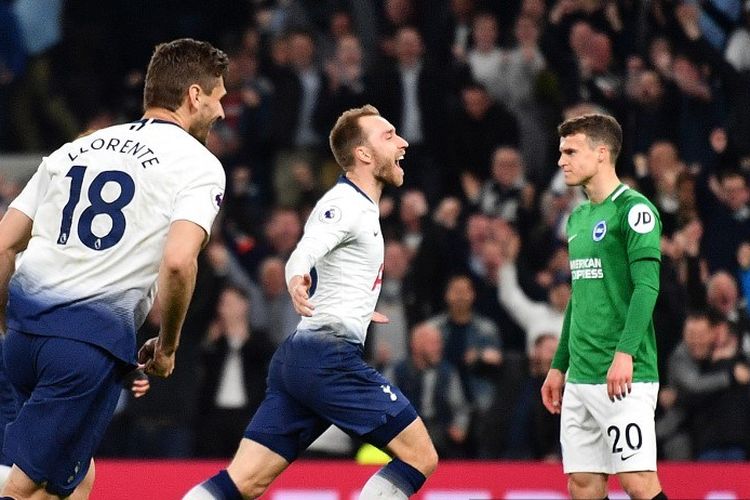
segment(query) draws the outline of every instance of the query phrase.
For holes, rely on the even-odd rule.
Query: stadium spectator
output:
[[[292,176],[292,165],[301,159],[317,166],[321,155],[324,142],[319,113],[321,99],[328,84],[326,75],[321,69],[314,37],[311,32],[301,29],[294,29],[288,35],[288,66],[278,68],[271,76],[275,90],[272,104],[271,141],[277,152],[273,161],[273,184],[276,202],[283,206],[294,206],[298,203],[299,189]]]
[[[522,226],[528,223],[529,213],[534,210],[535,187],[528,182],[525,176],[525,166],[519,150],[513,147],[501,146],[494,150],[491,161],[491,178],[484,182],[479,191],[468,196],[473,205],[480,211],[488,216],[501,218],[510,223]]]
[[[258,275],[258,283],[249,287],[250,302],[252,306],[249,311],[249,319],[253,328],[265,332],[268,339],[274,347],[278,346],[287,336],[293,332],[299,320],[299,316],[296,312],[286,290],[286,286],[284,278],[284,260],[276,256],[269,256],[260,263]]]
[[[324,89],[319,112],[321,124],[329,128],[334,124],[337,117],[346,110],[366,104],[368,100],[368,90],[365,85],[365,79],[366,69],[363,50],[359,38],[351,33],[338,37],[332,57],[328,60],[324,68],[328,78],[328,87]]]
[[[16,75],[17,81],[8,100],[8,113],[15,142],[22,150],[35,152],[48,150],[61,141],[68,141],[77,136],[80,131],[78,122],[68,107],[64,94],[60,92],[54,79],[53,52],[62,40],[62,18],[63,4],[62,0],[41,1],[37,0],[16,0],[12,7],[19,24],[21,36],[27,59],[25,71]]]
[[[663,234],[670,236],[677,230],[679,225],[680,195],[678,181],[686,169],[679,156],[677,149],[673,143],[665,141],[656,141],[649,147],[646,158],[637,158],[636,174],[639,187],[658,209],[663,222]]]
[[[686,318],[682,342],[669,359],[668,387],[660,395],[660,403],[667,412],[660,422],[660,430],[663,434],[665,458],[672,459],[702,458],[707,460],[716,459],[743,459],[746,452],[748,429],[747,416],[749,400],[747,387],[750,382],[750,369],[740,358],[738,341],[730,330],[729,323],[719,315],[712,321],[711,316],[703,312],[692,312]]]
[[[518,460],[541,460],[559,462],[561,456],[559,439],[560,417],[547,412],[538,396],[558,344],[559,333],[547,333],[537,337],[532,348],[527,355],[514,354],[506,356],[496,398],[482,431],[483,438],[478,446],[478,456],[482,458]]]
[[[709,277],[706,286],[706,304],[725,317],[738,337],[745,353],[749,353],[748,347],[750,344],[750,316],[745,305],[740,300],[740,296],[737,283],[734,277],[728,273],[724,272],[717,272]]]
[[[267,369],[274,347],[264,331],[250,328],[249,320],[252,306],[245,291],[234,286],[225,286],[220,294],[215,321],[209,328],[201,354],[200,371],[203,378],[198,390],[198,403],[196,433],[196,455],[202,457],[213,457],[228,458],[233,454],[246,426],[248,415],[254,413],[264,396],[266,387],[265,380]]]
[[[731,170],[723,173],[716,179],[711,168],[704,166],[696,184],[696,197],[698,212],[703,223],[705,232],[701,249],[702,256],[706,259],[710,272],[724,270],[734,273],[736,269],[736,253],[740,244],[750,236],[750,193],[745,175],[741,172]]]
[[[463,271],[463,247],[461,243],[460,230],[457,226],[450,227],[450,223],[428,216],[429,210],[424,193],[418,190],[408,190],[402,195],[399,213],[400,227],[396,235],[404,245],[408,253],[410,261],[410,268],[406,279],[409,282],[413,308],[409,312],[409,324],[413,325],[436,313],[442,305],[443,287],[451,275]]]
[[[568,281],[568,275],[563,275],[557,278],[551,285],[548,292],[548,300],[543,302],[532,301],[521,288],[518,277],[519,271],[517,264],[520,247],[520,238],[514,234],[506,243],[504,249],[505,261],[500,269],[499,276],[498,293],[500,302],[512,317],[524,330],[526,341],[526,352],[531,355],[532,350],[537,344],[537,338],[542,335],[549,335],[550,331],[557,338],[562,330],[564,316],[570,296],[570,285]]]
[[[475,184],[486,180],[490,175],[491,157],[499,145],[517,146],[519,142],[519,131],[516,119],[504,104],[494,101],[481,84],[469,82],[461,88],[461,107],[455,122],[452,142],[454,170],[448,180],[457,182],[453,177],[460,176],[464,182],[471,181]],[[465,175],[470,175],[472,179],[463,179]]]
[[[384,255],[383,281],[376,309],[389,318],[389,323],[380,323],[372,325],[368,337],[374,366],[380,368],[406,358],[408,354],[408,334],[410,327],[409,319],[412,313],[408,310],[413,307],[414,297],[407,280],[407,273],[409,269],[410,261],[406,248],[400,241],[390,241],[385,244]]]
[[[541,31],[533,15],[520,14],[516,19],[513,31],[516,44],[508,53],[509,60],[508,75],[508,97],[503,100],[514,113],[519,123],[520,135],[520,148],[531,179],[537,182],[543,182],[552,170],[547,165],[549,147],[552,140],[548,124],[549,116],[537,95],[537,88],[547,64],[539,46]]]
[[[6,137],[9,122],[8,115],[9,100],[14,85],[20,78],[24,71],[26,60],[26,52],[24,48],[19,23],[13,11],[11,2],[2,1],[0,5],[0,30],[5,34],[0,41],[0,149],[8,149],[9,137]]]
[[[442,332],[445,349],[445,359],[458,369],[466,394],[480,415],[487,412],[492,403],[496,388],[495,384],[496,376],[502,363],[502,345],[501,338],[496,326],[491,320],[476,313],[474,309],[476,294],[472,281],[467,275],[460,275],[450,279],[445,289],[445,298],[446,310],[428,321]]]
[[[431,204],[437,202],[444,189],[445,165],[439,160],[446,150],[446,139],[449,127],[445,118],[454,77],[426,57],[422,37],[417,29],[409,26],[398,29],[395,38],[395,60],[385,62],[371,70],[366,78],[366,86],[370,92],[371,102],[386,116],[392,117],[393,122],[410,144],[409,157],[409,175],[405,177],[405,187],[415,187],[423,191]]]
[[[711,358],[716,339],[715,332],[711,329],[708,315],[702,311],[692,311],[686,317],[682,333],[682,339],[670,356],[668,362],[667,385],[660,389],[658,403],[662,414],[657,423],[657,436],[661,445],[661,452],[664,458],[672,460],[690,460],[693,455],[693,443],[689,432],[687,408],[694,396],[703,394],[728,385],[729,380],[726,373],[709,376],[701,376],[701,366],[709,362]]]
[[[465,458],[467,453],[465,448],[468,438],[471,419],[471,407],[465,394],[456,366],[445,358],[445,343],[441,332],[436,325],[427,322],[419,324],[411,330],[409,355],[386,368],[384,376],[395,383],[414,404],[418,413],[424,422],[440,456],[444,458]]]

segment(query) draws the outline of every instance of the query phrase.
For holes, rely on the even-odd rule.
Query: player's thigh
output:
[[[328,422],[284,391],[269,387],[264,400],[259,407],[245,430],[244,437],[262,445],[280,456],[290,463],[296,459],[321,433],[330,426]],[[248,473],[253,473],[248,465]]]
[[[360,346],[335,337],[333,333],[301,331],[296,333],[279,349],[287,351],[281,373],[284,390],[298,402],[326,421],[334,424],[349,434],[361,437],[390,422],[411,404],[405,396],[376,370],[364,362]],[[405,422],[399,422],[390,434],[379,436],[379,442],[373,444],[384,446],[415,419],[416,413]]]
[[[654,417],[658,391],[658,383],[637,382],[632,384],[632,391],[625,397],[619,400],[611,401],[606,392],[606,384],[597,385],[595,390],[589,391],[589,408],[598,422],[607,442],[607,453],[612,472],[619,473],[624,472],[655,471],[657,454]]]
[[[587,403],[587,393],[593,386],[589,384],[579,384],[567,383],[564,391],[561,413],[561,429],[560,436],[564,473],[611,473],[606,440],[603,435],[599,424],[589,410]]]
[[[22,390],[30,391],[14,422],[7,426],[4,450],[8,457],[36,483],[46,483],[46,491],[63,496],[69,495],[87,474],[92,457],[110,421],[121,391],[121,376],[126,368],[108,353],[93,345],[63,338],[35,336],[11,332],[5,343],[7,368],[14,385],[23,384]],[[33,367],[33,377],[20,365],[24,360]],[[23,372],[17,377],[10,374],[17,369]],[[29,384],[32,377],[36,384]]]
[[[287,462],[291,464],[331,423],[322,418],[287,390],[289,373],[294,373],[298,370],[295,366],[294,359],[290,359],[291,342],[287,340],[281,345],[272,358],[267,379],[267,391],[264,399],[245,430],[244,437],[261,445],[282,457]],[[248,475],[256,474],[252,467],[265,467],[265,462],[251,462],[245,468]]]
[[[411,404],[398,388],[392,385],[377,371],[360,360],[355,366],[344,366],[336,370],[312,369],[301,371],[295,375],[296,396],[316,414],[351,435],[356,435],[377,446],[384,446],[416,419],[416,414],[413,410],[403,413],[406,409],[413,408]]]
[[[430,475],[437,465],[437,454],[427,431],[412,405],[403,393],[383,377],[379,372],[362,361],[355,358],[350,364],[345,363],[338,371],[312,370],[305,378],[308,382],[305,391],[307,398],[305,403],[317,413],[346,432],[380,448],[387,448],[398,458],[416,468],[426,475]]]

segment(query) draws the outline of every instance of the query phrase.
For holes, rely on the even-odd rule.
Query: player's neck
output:
[[[359,171],[351,170],[345,173],[346,178],[364,192],[374,203],[378,204],[383,190],[383,184],[371,175],[361,174]]]
[[[604,201],[621,183],[621,182],[613,170],[611,173],[607,172],[602,172],[598,175],[593,177],[584,185],[584,189],[589,199],[593,203],[598,204]]]
[[[185,130],[188,130],[187,122],[178,110],[174,111],[165,108],[155,107],[146,110],[143,115],[143,118],[148,119],[154,119],[172,122],[176,124]]]

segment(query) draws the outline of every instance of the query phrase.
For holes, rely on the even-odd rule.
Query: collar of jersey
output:
[[[176,126],[182,129],[182,127],[178,124],[172,121],[165,120],[161,119],[156,119],[148,118],[150,119],[143,118],[130,123],[139,123],[144,124],[148,122],[152,123],[167,124]]]
[[[338,180],[337,184],[341,184],[341,183],[350,185],[352,187],[369,201],[374,204],[375,204],[373,200],[361,189],[344,175],[341,175]]]
[[[620,183],[616,189],[607,198],[614,202],[619,196],[629,189],[629,185],[622,183]]]

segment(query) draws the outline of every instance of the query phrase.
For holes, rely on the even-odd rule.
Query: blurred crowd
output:
[[[100,454],[127,457],[230,457],[250,416],[264,395],[266,366],[274,349],[298,322],[284,283],[284,265],[316,200],[341,175],[327,147],[327,133],[342,110],[373,103],[410,144],[405,157],[406,186],[385,193],[380,205],[385,247],[384,279],[378,308],[391,322],[371,326],[366,356],[413,400],[443,458],[559,459],[559,419],[545,412],[538,393],[556,347],[570,291],[565,225],[569,212],[584,199],[582,191],[566,187],[557,170],[557,124],[564,118],[591,111],[612,113],[624,127],[624,150],[618,162],[619,177],[648,196],[660,211],[663,223],[661,290],[654,315],[662,381],[656,417],[661,459],[747,460],[750,452],[750,203],[750,1],[742,0],[196,0],[128,1],[0,0],[0,152],[46,153],[85,130],[139,118],[143,73],[154,44],[183,35],[210,40],[231,55],[223,119],[209,137],[208,147],[223,161],[228,181],[224,205],[211,240],[201,256],[199,276],[172,378],[154,381],[148,397],[135,401],[124,395]],[[361,443],[333,430],[313,445],[313,456],[354,456]],[[159,328],[159,311],[154,309],[139,335],[139,344]],[[0,178],[0,201],[5,207],[20,187]]]

